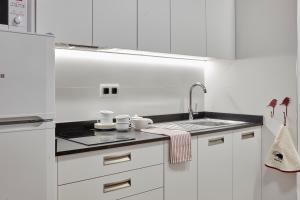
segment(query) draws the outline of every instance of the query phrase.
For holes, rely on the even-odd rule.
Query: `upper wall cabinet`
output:
[[[93,0],[93,45],[104,48],[119,48],[130,49],[137,50],[137,0]]]
[[[235,0],[206,0],[206,28],[207,36],[206,34],[207,46],[207,56],[212,57],[230,59],[235,59]]]
[[[56,42],[60,42],[72,44],[92,46],[97,46],[101,48],[117,48],[179,54],[187,55],[228,59],[235,59],[235,0],[124,0],[37,0],[36,28],[38,33],[54,33],[57,37]]]
[[[235,5],[234,0],[183,0],[171,0],[171,52],[173,53],[198,56],[211,57],[229,59],[235,59]]]
[[[56,42],[60,42],[72,44],[85,45],[92,45],[92,0],[37,0],[36,5],[36,31],[39,33],[51,33],[55,34],[56,38]]]
[[[138,50],[141,50],[159,52],[170,53],[170,0],[138,0]]]
[[[181,54],[197,56],[206,56],[206,30],[205,23],[206,25],[205,18],[205,0],[171,0],[171,52],[177,54]]]

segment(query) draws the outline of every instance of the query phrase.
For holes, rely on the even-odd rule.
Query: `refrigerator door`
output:
[[[55,156],[55,139],[54,122],[48,122],[46,123],[38,123],[0,126],[0,200],[56,200],[56,179]]]
[[[54,38],[50,36],[0,31],[0,114],[0,118],[31,116],[38,116],[44,119],[54,119],[54,104],[55,100],[54,85]]]

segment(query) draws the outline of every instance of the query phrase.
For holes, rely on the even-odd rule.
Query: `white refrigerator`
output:
[[[55,124],[53,120],[55,115],[54,68],[54,38],[50,36],[25,33],[19,33],[0,31],[0,200],[56,200],[56,194],[55,141]]]

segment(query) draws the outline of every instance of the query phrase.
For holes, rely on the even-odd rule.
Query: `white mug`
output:
[[[151,119],[147,118],[134,118],[136,119],[132,119],[132,122],[134,129],[139,130],[144,129],[149,127],[149,125],[153,124],[153,121]]]
[[[101,124],[109,124],[113,123],[113,116],[114,112],[105,110],[101,111],[100,112],[100,120]]]

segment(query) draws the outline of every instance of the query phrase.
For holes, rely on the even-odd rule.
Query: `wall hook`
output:
[[[272,107],[271,116],[273,119],[275,112],[275,108],[277,104],[277,99],[272,99],[268,105],[268,107]]]
[[[283,112],[284,118],[284,124],[283,122],[284,126],[286,126],[287,122],[287,116],[286,112]]]
[[[281,104],[279,105],[282,105],[286,107],[286,112],[285,110],[286,115],[285,113],[286,117],[288,114],[288,106],[290,103],[290,98],[289,97],[285,97]]]

